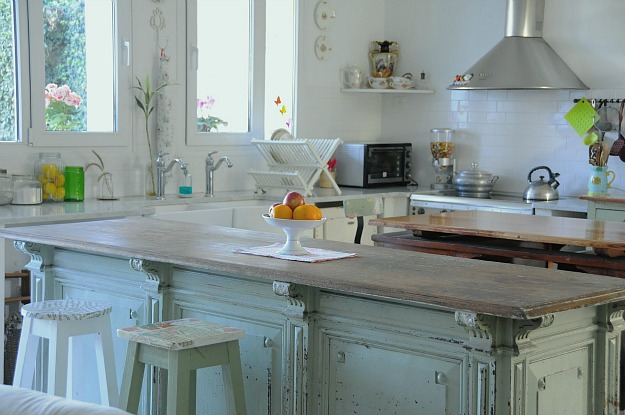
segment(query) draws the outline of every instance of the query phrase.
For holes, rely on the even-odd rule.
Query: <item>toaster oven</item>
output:
[[[366,188],[371,187],[408,185],[412,179],[411,168],[411,159],[412,145],[408,143],[344,143],[339,146],[334,154],[337,160],[336,169],[336,181],[339,186],[358,187]]]

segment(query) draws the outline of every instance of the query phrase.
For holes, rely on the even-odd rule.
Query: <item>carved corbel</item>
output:
[[[144,273],[147,277],[145,282],[142,288],[147,292],[151,294],[155,295],[159,294],[163,286],[160,275],[159,277],[160,268],[155,264],[150,261],[136,258],[130,258],[130,265],[133,270]]]
[[[620,308],[612,311],[609,315],[607,325],[607,329],[610,333],[615,331],[620,332],[625,329],[625,309]]]
[[[285,316],[303,319],[306,307],[305,303],[302,299],[302,295],[297,292],[297,285],[292,283],[273,281],[273,293],[279,296],[285,297],[287,301],[287,307],[281,312]]]
[[[16,250],[25,254],[29,255],[31,259],[27,267],[33,271],[37,271],[42,272],[44,269],[44,264],[42,250],[42,245],[30,242],[20,241],[14,241],[13,244]]]
[[[554,314],[550,314],[534,319],[524,321],[516,328],[515,343],[515,348],[518,353],[520,353],[534,347],[530,335],[534,331],[539,329],[548,327],[552,325],[555,319]]]
[[[464,344],[466,348],[490,354],[492,350],[492,334],[490,326],[491,324],[490,319],[488,316],[478,313],[459,311],[455,311],[455,320],[458,325],[465,328],[470,336],[468,342]]]
[[[162,306],[161,308],[163,294],[162,293],[163,287],[166,285],[163,281],[163,264],[151,262],[152,261],[136,258],[130,258],[129,263],[133,270],[144,273],[147,277],[141,287],[145,292],[146,297],[145,301],[145,305],[147,313],[146,318],[146,322],[152,323],[161,321],[162,315]]]

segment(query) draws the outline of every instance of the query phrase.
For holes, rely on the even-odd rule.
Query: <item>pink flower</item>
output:
[[[81,103],[82,99],[79,95],[74,92],[70,92],[70,93],[64,100],[65,104],[73,106],[77,108]]]
[[[68,85],[64,85],[62,86],[57,88],[55,92],[55,98],[59,101],[65,101],[63,100],[70,95],[71,90]]]

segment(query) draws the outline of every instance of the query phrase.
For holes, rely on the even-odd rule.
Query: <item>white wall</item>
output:
[[[446,91],[454,75],[462,73],[503,37],[505,18],[505,0],[478,0],[467,2],[456,0],[345,0],[333,2],[337,16],[331,29],[322,31],[316,27],[313,19],[316,0],[304,1],[301,17],[304,28],[300,46],[299,126],[308,134],[339,136],[347,141],[372,140],[413,142],[415,157],[415,175],[421,189],[427,189],[433,180],[429,142],[429,129],[445,127],[456,129],[458,170],[468,169],[474,160],[481,168],[501,177],[494,190],[522,193],[527,185],[527,175],[532,168],[545,164],[560,174],[560,194],[574,196],[586,193],[588,149],[564,119],[575,98],[625,98],[625,56],[622,52],[625,27],[620,21],[625,14],[625,3],[621,0],[601,0],[594,2],[579,0],[546,0],[544,37],[592,90],[586,91]],[[417,76],[424,69],[430,78],[430,87],[436,91],[434,95],[386,95],[340,94],[337,75],[340,68],[352,63],[368,69],[368,44],[374,40],[393,40],[399,42],[400,56],[396,74],[410,72]],[[318,35],[325,35],[332,41],[333,51],[328,61],[320,62],[314,56],[314,41]],[[613,187],[625,189],[625,165],[616,157],[610,157],[609,167],[618,175]],[[533,174],[534,181],[545,171]]]
[[[505,0],[474,0],[467,2],[456,0],[335,0],[336,18],[330,30],[323,31],[316,27],[313,16],[317,0],[300,0],[300,34],[298,59],[296,132],[299,137],[340,137],[347,141],[411,141],[415,147],[416,176],[421,188],[427,188],[433,177],[428,141],[430,128],[447,127],[456,129],[459,169],[469,168],[471,161],[477,161],[481,168],[501,177],[494,190],[523,192],[527,174],[534,166],[547,165],[561,174],[561,195],[585,194],[587,150],[563,118],[577,97],[625,98],[625,56],[623,52],[625,4],[622,0],[547,0],[545,38],[592,89],[584,92],[550,91],[532,91],[450,92],[445,89],[455,74],[462,72],[501,38],[504,26]],[[171,81],[181,85],[171,88],[174,109],[172,154],[191,162],[196,193],[204,186],[204,159],[207,151],[214,150],[233,159],[234,168],[216,172],[216,191],[253,189],[253,180],[245,173],[251,168],[262,168],[264,164],[257,150],[250,146],[186,146],[184,136],[184,0],[133,0],[133,46],[134,74],[143,77],[149,70],[156,77],[157,58],[156,35],[148,23],[153,10],[159,6],[167,23],[160,36],[171,56]],[[430,76],[434,95],[385,96],[374,94],[346,94],[340,92],[339,69],[352,63],[368,69],[368,45],[372,40],[398,40],[401,54],[397,72],[418,74],[424,69]],[[147,150],[139,112],[135,111],[132,146],[121,148],[96,148],[115,175],[117,193],[121,195],[139,194],[143,188],[140,169],[147,161]],[[51,148],[29,147],[23,144],[0,144],[0,165],[13,173],[29,173],[40,152]],[[90,148],[63,148],[58,148],[67,164],[81,165],[93,159]],[[315,38],[326,35],[333,45],[329,59],[324,62],[317,60],[314,53]],[[616,187],[625,188],[625,164],[612,156],[610,166],[617,174]],[[94,174],[87,174],[86,197],[95,195]],[[173,193],[175,188],[172,182],[166,192]],[[220,38],[215,45],[227,47]]]
[[[601,0],[594,2],[579,0],[546,0],[544,37],[589,87],[590,91],[449,91],[445,89],[455,75],[464,71],[502,38],[504,29],[505,0],[478,0],[467,2],[452,0],[387,0],[386,21],[386,38],[399,41],[401,50],[400,71],[420,72],[423,68],[432,75],[431,87],[437,91],[433,96],[409,96],[405,98],[384,98],[383,107],[382,136],[386,139],[404,139],[413,141],[417,160],[417,179],[423,189],[434,179],[429,148],[429,129],[437,127],[448,127],[456,129],[458,169],[469,169],[472,161],[477,161],[482,169],[501,176],[494,190],[522,192],[527,185],[527,175],[533,167],[545,165],[560,173],[560,195],[577,195],[586,193],[588,149],[563,117],[574,106],[573,98],[625,98],[625,57],[622,46],[625,35],[625,26],[620,22],[625,14],[625,3],[621,0]],[[610,157],[609,166],[617,175],[614,186],[625,190],[625,165],[616,157]],[[534,173],[534,180],[545,171]]]

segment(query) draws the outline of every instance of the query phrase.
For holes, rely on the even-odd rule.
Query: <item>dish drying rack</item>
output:
[[[269,171],[251,170],[247,172],[256,180],[256,190],[263,190],[273,188],[299,191],[306,196],[311,196],[314,185],[319,179],[321,174],[325,174],[335,191],[340,195],[341,191],[328,169],[328,163],[337,148],[343,141],[339,138],[332,139],[300,139],[276,141],[253,139],[252,144],[256,146],[267,163]]]

